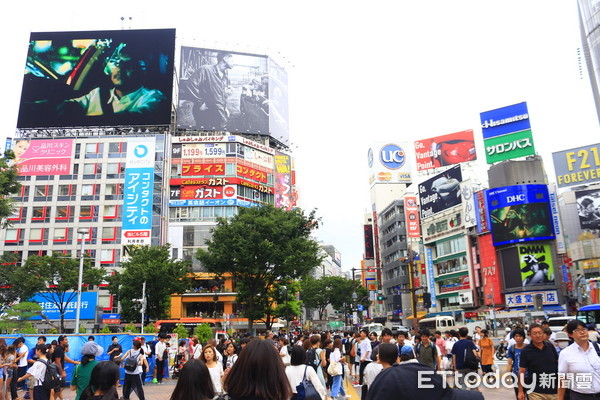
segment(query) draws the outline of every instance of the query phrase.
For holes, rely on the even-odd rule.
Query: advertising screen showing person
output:
[[[575,192],[578,210],[580,225],[581,229],[600,229],[600,190],[594,189],[596,190],[587,190]]]
[[[12,150],[16,158],[9,160],[9,165],[16,165],[21,176],[60,175],[67,175],[71,174],[72,168],[73,139],[42,139],[16,138],[13,143]]]
[[[191,47],[182,47],[179,101],[177,116],[177,124],[179,128],[272,135],[281,142],[287,142],[287,75],[265,56]]]
[[[524,286],[534,286],[554,283],[554,271],[550,246],[546,244],[536,244],[532,245],[518,245],[520,263],[521,277]]]
[[[134,125],[169,125],[171,120],[171,106],[175,36],[175,29],[137,30],[32,33],[28,51],[17,127],[22,128],[99,126]]]

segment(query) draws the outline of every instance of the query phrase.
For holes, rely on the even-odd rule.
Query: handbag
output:
[[[322,400],[320,394],[319,394],[310,380],[306,379],[306,371],[308,366],[305,366],[305,369],[303,378],[299,385],[296,386],[297,398],[299,400]]]
[[[339,362],[335,361],[331,361],[329,366],[327,369],[327,373],[331,376],[337,376],[342,374],[341,365]]]

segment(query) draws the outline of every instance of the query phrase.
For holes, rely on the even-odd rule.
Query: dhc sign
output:
[[[405,163],[406,159],[406,154],[404,150],[399,146],[395,144],[387,144],[381,148],[380,153],[380,161],[386,168],[391,169],[398,169],[402,167]]]

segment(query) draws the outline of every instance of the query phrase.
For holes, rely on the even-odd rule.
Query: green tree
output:
[[[189,333],[188,329],[180,323],[176,325],[177,326],[173,329],[173,333],[177,334],[178,335],[178,339],[185,338],[189,337]]]
[[[15,273],[20,268],[20,261],[16,253],[6,252],[0,256],[0,314],[13,305],[17,303],[22,299],[27,299],[33,296],[35,292],[29,288],[19,284],[15,284],[19,280]]]
[[[15,165],[10,166],[10,160],[14,159],[14,154],[11,149],[5,152],[5,157],[0,159],[0,222],[2,227],[5,228],[11,224],[8,218],[14,211],[14,202],[9,196],[16,194],[21,188],[21,184],[16,179],[18,175],[18,171]]]
[[[22,302],[17,304],[16,304],[8,309],[0,316],[0,331],[10,333],[14,331],[21,333],[26,333],[22,331],[32,327],[30,320],[33,317],[41,315],[42,311],[42,307],[38,303],[32,302]]]
[[[370,303],[368,290],[357,281],[353,281],[342,277],[334,276],[326,276],[316,279],[309,276],[302,281],[301,286],[302,301],[306,307],[317,310],[321,321],[325,310],[329,304],[336,310],[345,312],[360,304],[368,308]],[[352,297],[353,292],[357,294],[356,302]]]
[[[197,257],[208,271],[221,276],[230,275],[236,285],[237,301],[249,323],[249,329],[253,330],[253,321],[265,317],[265,325],[270,329],[273,315],[272,311],[274,294],[282,292],[278,287],[284,282],[297,279],[305,275],[322,261],[318,244],[310,238],[311,231],[318,227],[319,222],[315,217],[315,210],[308,215],[299,209],[288,211],[269,205],[259,207],[243,209],[232,219],[218,219],[217,225],[212,231],[212,238],[206,241],[207,249],[198,249]]]
[[[169,245],[162,246],[142,246],[131,251],[131,258],[121,264],[122,270],[109,277],[109,291],[113,294],[118,295],[121,308],[121,318],[126,321],[140,321],[141,315],[139,307],[135,306],[135,299],[141,299],[143,282],[146,282],[146,315],[149,320],[158,320],[168,316],[171,295],[183,293],[191,287],[191,279],[185,279],[191,272],[190,262],[170,258]]]
[[[29,257],[23,265],[15,270],[13,276],[26,293],[36,293],[47,302],[51,303],[60,312],[60,331],[65,332],[64,317],[69,303],[77,301],[77,291],[80,259],[65,257],[61,254],[56,253],[51,256],[41,256],[33,255]],[[87,257],[84,261],[83,276],[83,290],[89,285],[100,285],[106,272],[104,268],[92,266]]]
[[[213,334],[213,332],[209,325],[205,323],[204,323],[197,325],[195,329],[194,328],[194,333],[198,338],[200,343],[204,343],[208,342],[208,340],[212,338]]]

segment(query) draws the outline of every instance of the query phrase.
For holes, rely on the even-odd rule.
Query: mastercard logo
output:
[[[378,175],[378,180],[381,181],[391,181],[392,179],[392,173],[388,172],[380,172]]]

